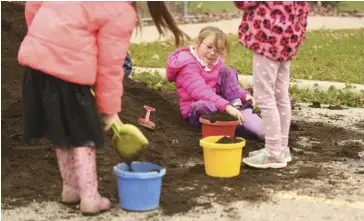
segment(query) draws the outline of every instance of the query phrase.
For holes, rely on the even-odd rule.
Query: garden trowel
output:
[[[114,123],[112,127],[114,134],[112,140],[112,145],[115,150],[119,153],[120,157],[124,159],[128,164],[134,159],[140,156],[141,152],[146,148],[149,143],[147,139],[139,129],[133,125],[129,124],[118,125]]]
[[[138,128],[133,125],[129,124],[124,124],[120,125],[115,122],[112,126],[113,133],[112,144],[113,148],[117,151],[121,158],[123,158],[128,164],[134,159],[140,156],[142,151],[146,148],[149,142],[142,132]],[[94,92],[91,88],[91,93],[95,96]]]

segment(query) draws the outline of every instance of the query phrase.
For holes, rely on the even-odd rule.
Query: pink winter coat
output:
[[[262,1],[239,1],[234,2],[237,8],[244,10],[244,14],[238,32],[240,42],[246,47],[256,53],[261,54],[271,59],[279,61],[287,61],[292,59],[297,53],[299,45],[304,41],[305,37],[307,23],[308,7],[307,2],[289,1]]]
[[[221,111],[225,110],[227,106],[230,102],[216,94],[216,84],[220,69],[225,66],[222,60],[221,60],[215,65],[211,71],[206,72],[197,60],[190,52],[190,48],[181,48],[169,55],[166,73],[168,81],[172,82],[176,82],[176,88],[179,99],[180,110],[183,118],[187,118],[191,104],[197,101],[203,100],[206,101],[210,101],[216,104],[217,108]],[[242,99],[245,100],[246,92],[243,96]]]
[[[69,82],[84,85],[96,85],[96,102],[100,112],[109,114],[113,114],[121,111],[121,99],[123,92],[122,82],[124,74],[122,67],[130,44],[130,39],[136,24],[136,13],[131,2],[109,2],[105,1],[89,2],[54,2],[50,1],[38,2],[27,1],[25,7],[25,14],[28,31],[19,49],[18,58],[20,64],[46,73]]]

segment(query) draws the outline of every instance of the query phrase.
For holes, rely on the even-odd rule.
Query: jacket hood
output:
[[[194,62],[196,62],[194,57],[191,55],[190,50],[189,48],[181,48],[172,53],[168,56],[166,73],[168,81],[173,82],[175,81],[180,70],[187,64]]]

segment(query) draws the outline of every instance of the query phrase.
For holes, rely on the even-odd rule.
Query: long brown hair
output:
[[[166,31],[166,30],[170,30],[173,34],[175,39],[175,46],[179,46],[183,44],[185,38],[189,39],[189,36],[181,30],[180,30],[172,16],[169,11],[164,1],[147,1],[147,4],[149,12],[152,18],[159,33],[159,34],[164,35]],[[138,26],[140,27],[142,22],[141,21],[139,15],[138,17]],[[133,4],[136,10],[136,5],[134,1]]]

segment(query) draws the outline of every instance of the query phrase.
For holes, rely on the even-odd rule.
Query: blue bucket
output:
[[[156,209],[159,206],[162,183],[162,177],[166,174],[166,169],[156,164],[143,162],[131,162],[131,172],[129,166],[125,163],[121,163],[113,167],[113,172],[117,179],[118,190],[119,200],[120,207],[126,210],[133,211],[147,211]]]

